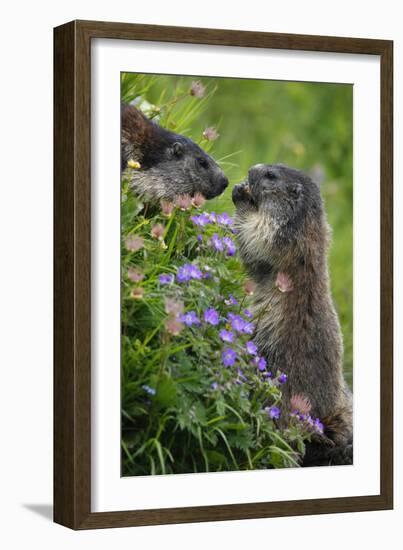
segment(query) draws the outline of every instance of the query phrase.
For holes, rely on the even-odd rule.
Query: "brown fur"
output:
[[[152,130],[153,128],[146,117],[137,109],[124,105],[122,108],[122,128],[121,137],[122,157],[126,162],[130,159],[137,161],[141,164],[146,153],[147,144],[152,142]]]
[[[352,399],[343,377],[343,347],[340,326],[331,296],[327,263],[327,252],[330,233],[318,187],[302,173],[280,165],[259,165],[250,169],[248,182],[234,188],[233,199],[237,209],[236,222],[241,256],[256,285],[254,311],[256,322],[255,341],[260,351],[268,360],[271,370],[280,370],[288,374],[288,380],[283,389],[283,410],[290,410],[290,399],[295,395],[303,395],[311,404],[311,415],[320,418],[325,425],[324,437],[315,439],[307,453],[305,465],[352,463]],[[280,272],[292,282],[282,293],[276,283]]]

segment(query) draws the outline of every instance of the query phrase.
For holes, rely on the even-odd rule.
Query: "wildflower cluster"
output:
[[[209,470],[297,466],[306,439],[324,430],[320,420],[310,417],[308,404],[301,398],[295,400],[288,425],[284,428],[278,421],[288,415],[281,405],[282,388],[287,382],[287,373],[274,371],[253,340],[255,326],[250,306],[254,290],[253,282],[244,279],[242,267],[237,257],[232,217],[225,212],[217,213],[203,209],[203,200],[184,196],[173,203],[164,201],[155,215],[150,218],[140,213],[127,224],[128,233],[123,237],[122,255],[123,271],[123,306],[122,317],[123,373],[122,377],[124,462],[126,474],[149,473],[151,449],[144,448],[144,457],[132,462],[128,458],[131,452],[145,444],[145,433],[150,437],[166,426],[160,434],[165,471],[181,472],[206,470],[206,459]],[[122,208],[138,211],[138,200],[128,193]],[[158,452],[154,469],[163,472]],[[200,450],[199,436],[203,438],[204,457]],[[226,444],[217,429],[226,436]],[[236,430],[231,430],[230,425],[239,425]]]

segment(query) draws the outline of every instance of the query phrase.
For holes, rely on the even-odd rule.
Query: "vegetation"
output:
[[[224,195],[205,204],[198,197],[193,205],[184,198],[175,205],[164,203],[156,213],[144,212],[142,203],[130,192],[128,184],[129,166],[122,181],[122,475],[138,475],[296,466],[311,433],[322,430],[321,422],[297,410],[286,426],[281,421],[281,386],[287,383],[284,373],[272,373],[249,339],[253,328],[248,309],[252,290],[237,257],[231,217],[233,207],[229,188]],[[249,167],[258,162],[281,162],[306,170],[320,180],[334,237],[330,257],[332,288],[344,335],[346,373],[351,383],[352,356],[352,91],[350,86],[341,85],[214,79],[122,74],[122,100],[134,103],[162,125],[190,137],[213,155],[233,183],[243,180]]]

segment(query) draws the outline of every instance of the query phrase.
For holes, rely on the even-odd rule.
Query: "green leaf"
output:
[[[153,376],[150,383],[152,387],[156,387],[156,394],[154,399],[159,405],[165,408],[170,406],[175,403],[177,392],[176,385],[174,381],[170,377],[166,376],[162,378],[158,379],[159,377]]]

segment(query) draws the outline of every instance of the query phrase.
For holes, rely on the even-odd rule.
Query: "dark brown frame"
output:
[[[393,42],[383,40],[299,35],[84,21],[75,21],[54,28],[54,297],[54,521],[74,529],[83,529],[208,521],[393,509],[393,300],[393,91]],[[90,46],[92,38],[104,38],[315,51],[378,55],[381,59],[381,367],[381,489],[379,495],[292,501],[92,513],[90,505],[90,435],[91,429],[90,404],[90,335],[91,327],[90,304],[90,230],[91,208],[90,185]]]

